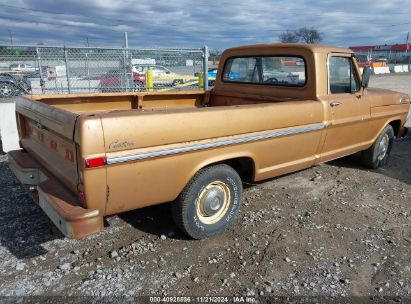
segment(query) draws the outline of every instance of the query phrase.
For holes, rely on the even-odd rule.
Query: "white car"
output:
[[[33,72],[37,70],[39,70],[30,64],[11,64],[9,67],[10,70],[13,71],[29,72]]]
[[[193,76],[181,75],[177,74],[171,71],[165,67],[158,65],[152,65],[146,64],[148,65],[142,64],[144,65],[133,65],[133,72],[138,74],[145,75],[148,70],[152,70],[153,76],[154,85],[165,86],[175,86],[197,79]]]

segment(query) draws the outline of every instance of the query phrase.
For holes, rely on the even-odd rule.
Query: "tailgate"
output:
[[[80,115],[57,108],[38,101],[20,97],[16,101],[17,120],[21,143],[22,147],[26,150],[50,172],[69,188],[73,191],[77,191],[78,179],[76,156],[76,145],[74,141],[74,131],[77,118]]]

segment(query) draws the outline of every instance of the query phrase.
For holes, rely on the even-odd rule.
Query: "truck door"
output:
[[[340,54],[330,54],[328,58],[328,104],[329,118],[326,134],[326,139],[323,147],[321,160],[325,161],[356,152],[363,143],[367,140],[366,125],[369,121],[370,113],[370,109],[369,100],[362,95],[362,91],[359,74],[351,54]]]

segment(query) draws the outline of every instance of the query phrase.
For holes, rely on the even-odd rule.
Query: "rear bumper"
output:
[[[18,150],[8,152],[10,168],[22,184],[30,187],[31,190],[37,190],[38,195],[31,195],[41,208],[61,232],[68,237],[78,239],[103,230],[103,218],[101,212],[97,209],[87,209],[82,207],[77,197],[48,173],[44,168],[27,153]]]

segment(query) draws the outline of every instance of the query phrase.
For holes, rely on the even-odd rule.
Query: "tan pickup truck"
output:
[[[387,90],[367,88],[370,70],[366,68],[361,76],[352,52],[348,49],[315,45],[281,44],[269,44],[231,48],[222,54],[214,89],[209,91],[147,92],[116,94],[91,94],[56,96],[29,96],[18,98],[16,108],[21,150],[9,152],[10,166],[20,181],[30,189],[32,195],[53,222],[67,237],[80,238],[102,230],[104,216],[166,202],[172,202],[173,217],[180,228],[193,238],[200,239],[214,235],[222,231],[232,223],[240,207],[242,194],[242,181],[258,181],[299,170],[360,151],[366,167],[377,168],[387,163],[394,137],[404,136],[406,130],[403,126],[410,113],[410,96]]]

